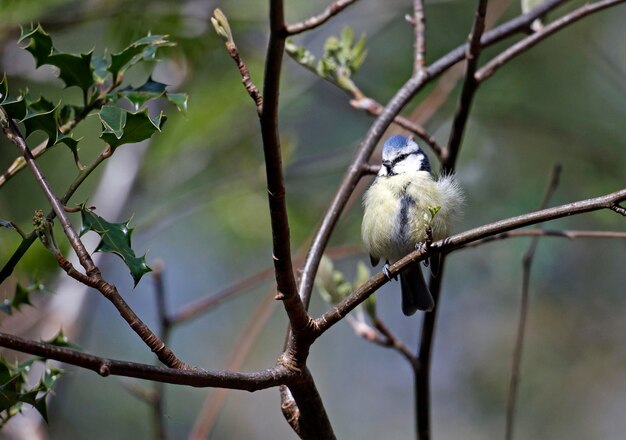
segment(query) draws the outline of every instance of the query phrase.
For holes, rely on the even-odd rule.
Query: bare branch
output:
[[[81,170],[68,189],[60,200],[61,204],[66,205],[75,192],[89,175],[105,160],[111,156],[111,149],[107,146],[98,156],[93,163]],[[8,261],[0,271],[0,284],[10,275],[17,264],[36,239],[36,233],[34,231],[25,236],[19,246]],[[47,214],[46,219],[51,221],[57,216],[53,209]]]
[[[605,238],[626,239],[626,232],[616,231],[596,231],[574,230],[556,230],[532,229],[530,230],[517,230],[495,235],[467,244],[462,248],[467,248],[476,247],[481,245],[499,240],[518,237],[535,237],[539,236],[544,237],[554,237],[571,239],[586,238]]]
[[[259,304],[251,314],[246,325],[243,328],[238,339],[233,345],[233,349],[226,364],[228,370],[232,371],[236,371],[241,369],[248,355],[254,346],[260,334],[275,310],[277,304],[272,295],[267,295]],[[219,389],[207,394],[193,425],[189,438],[194,439],[204,439],[209,438],[219,414],[229,393],[229,389]]]
[[[273,241],[273,258],[278,292],[276,298],[282,300],[293,330],[297,333],[310,328],[311,320],[298,294],[292,265],[289,224],[286,205],[284,179],[283,173],[280,140],[278,129],[278,100],[283,55],[285,42],[285,29],[283,5],[282,0],[270,0],[270,37],[267,51],[263,91],[264,103],[260,117],[261,129],[265,159],[266,173]]]
[[[104,378],[111,375],[130,377],[146,380],[197,387],[205,387],[226,388],[253,391],[274,387],[295,380],[292,372],[279,365],[269,369],[246,373],[225,371],[206,371],[198,369],[189,370],[175,369],[146,364],[122,361],[99,357],[74,350],[41,342],[27,340],[19,337],[0,332],[0,346],[49,359],[53,359],[68,364],[94,371]]]
[[[270,277],[274,272],[274,268],[268,268],[242,279],[235,283],[217,292],[204,297],[182,307],[169,317],[169,322],[174,325],[190,320],[212,309],[224,301],[244,292],[247,289]]]
[[[384,336],[388,347],[392,348],[402,355],[410,364],[415,372],[420,368],[419,360],[417,358],[403,342],[377,317],[374,321],[375,328]]]
[[[391,277],[401,272],[406,266],[425,259],[437,253],[448,253],[469,243],[491,236],[527,226],[568,216],[604,209],[610,209],[613,205],[626,200],[626,188],[619,191],[595,198],[583,200],[522,215],[498,221],[463,232],[432,243],[427,252],[423,250],[416,250],[399,260],[388,268]],[[326,312],[316,320],[316,332],[317,338],[344,317],[374,292],[389,281],[386,275],[381,272],[374,276],[344,299],[341,303]]]
[[[528,310],[529,286],[532,262],[538,245],[539,236],[534,236],[522,259],[523,270],[521,300],[516,340],[514,348],[509,387],[506,416],[505,439],[511,440],[513,436],[513,427],[517,392],[519,381],[519,376]],[[561,171],[561,165],[556,165],[553,169],[551,179],[539,209],[544,209],[555,192],[558,185]]]
[[[412,74],[417,75],[419,71],[425,66],[425,54],[426,50],[425,37],[425,32],[426,30],[425,25],[424,0],[414,0],[414,16],[415,38],[414,70]]]
[[[164,344],[168,345],[169,341],[172,324],[168,317],[164,279],[163,280],[164,264],[162,261],[158,260],[152,264],[152,276],[154,283],[154,289],[156,306],[160,327],[159,334]],[[152,392],[153,399],[146,402],[151,405],[153,422],[153,427],[155,434],[155,438],[162,440],[167,439],[167,426],[165,414],[165,388],[163,383],[156,382],[153,387]]]
[[[624,2],[624,0],[605,0],[592,3],[587,3],[573,11],[546,25],[539,31],[534,33],[508,48],[489,62],[475,74],[476,81],[481,82],[492,76],[496,70],[509,61],[532,47],[549,36],[566,27],[574,23],[582,18],[591,14]]]
[[[474,76],[481,50],[481,38],[484,30],[487,0],[479,0],[474,19],[473,26],[468,38],[468,43],[466,51],[466,69],[465,78],[460,97],[457,110],[453,121],[447,148],[444,154],[443,163],[444,169],[450,171],[454,170],[457,156],[460,149],[464,131],[468,118],[474,95],[476,91],[478,84]]]
[[[323,12],[318,15],[309,18],[301,22],[286,26],[286,30],[287,36],[291,36],[297,34],[313,29],[323,24],[349,6],[358,0],[334,0]]]
[[[241,76],[243,85],[250,96],[255,102],[258,114],[261,115],[263,104],[263,98],[256,85],[252,82],[249,69],[240,56],[236,45],[233,38],[231,30],[226,17],[218,7],[211,18],[211,21],[216,31],[224,40],[227,51],[237,66]]]
[[[442,157],[443,149],[432,135],[428,133],[424,127],[400,115],[399,115],[394,118],[393,122],[399,126],[407,130],[416,135],[427,143],[436,156],[440,158]],[[354,99],[350,101],[351,106],[358,109],[363,110],[373,116],[379,116],[383,111],[384,107],[374,99],[367,97],[360,99]]]

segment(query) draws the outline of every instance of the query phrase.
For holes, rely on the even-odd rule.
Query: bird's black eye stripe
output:
[[[414,153],[408,153],[400,155],[395,158],[394,159],[392,163],[395,165],[397,163],[405,159],[411,155],[416,154]]]

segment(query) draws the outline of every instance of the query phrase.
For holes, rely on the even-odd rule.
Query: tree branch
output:
[[[21,352],[56,360],[68,364],[94,371],[104,378],[111,375],[130,377],[145,380],[198,387],[210,387],[236,389],[254,391],[278,386],[295,380],[292,372],[279,365],[269,369],[246,373],[225,371],[184,370],[162,367],[139,363],[115,360],[96,356],[70,349],[41,342],[27,340],[19,337],[0,332],[0,346]]]
[[[588,3],[565,15],[545,26],[541,30],[534,33],[513,45],[491,60],[475,74],[476,81],[481,82],[492,76],[496,70],[509,61],[521,54],[549,36],[566,27],[574,23],[584,17],[607,8],[611,7],[624,2],[624,0],[605,0],[592,3]]]
[[[426,142],[437,157],[441,159],[443,152],[443,148],[439,145],[434,137],[422,126],[398,114],[393,120],[394,123],[417,136]],[[379,116],[383,111],[384,107],[374,99],[367,97],[359,99],[354,99],[350,101],[351,107],[365,111],[372,116]]]
[[[425,34],[426,30],[425,25],[424,0],[414,0],[413,5],[414,11],[415,41],[414,69],[412,74],[417,75],[420,70],[425,66],[425,51],[426,53]]]
[[[237,66],[242,78],[242,82],[246,90],[255,103],[256,104],[257,114],[261,115],[263,104],[263,98],[256,85],[252,82],[249,69],[240,56],[236,44],[235,44],[230,26],[226,17],[218,7],[211,18],[211,21],[216,31],[224,40],[227,51]]]
[[[514,347],[508,396],[506,415],[505,440],[511,440],[513,437],[513,429],[517,391],[519,382],[519,375],[522,356],[527,316],[529,295],[529,286],[532,264],[539,240],[539,236],[533,237],[529,246],[522,259],[523,270],[521,300],[516,341]],[[555,192],[558,185],[561,171],[561,165],[555,165],[547,190],[541,203],[538,209],[544,209]]]
[[[474,19],[473,26],[468,38],[468,44],[466,50],[466,69],[465,78],[460,96],[457,110],[453,121],[448,144],[443,156],[443,166],[446,171],[453,171],[455,167],[456,161],[469,115],[475,92],[479,83],[474,76],[481,50],[481,38],[484,30],[487,0],[479,0]]]
[[[301,22],[286,26],[285,33],[289,36],[295,35],[315,28],[323,24],[349,6],[358,0],[334,0],[323,12],[318,15],[309,18]]]
[[[478,0],[472,28],[469,34],[465,52],[466,66],[465,77],[456,113],[453,121],[448,144],[442,155],[442,167],[445,173],[454,172],[458,155],[461,147],[464,132],[473,100],[478,84],[474,77],[482,47],[481,40],[485,27],[485,20],[487,5],[487,0]],[[434,341],[435,327],[438,311],[436,307],[433,312],[426,314],[422,323],[422,331],[419,343],[418,354],[420,368],[416,370],[415,383],[415,417],[417,438],[424,440],[429,440],[431,436],[431,424],[430,409],[431,405],[430,392],[430,371],[432,363],[432,348]],[[437,305],[439,302],[445,264],[445,255],[438,261],[438,277],[430,276],[430,291]]]
[[[263,92],[264,103],[260,118],[261,129],[265,159],[267,185],[273,240],[273,258],[278,292],[276,298],[282,300],[292,328],[296,333],[301,332],[309,328],[311,321],[298,295],[292,266],[289,224],[287,212],[279,133],[278,128],[278,101],[281,71],[285,40],[285,29],[283,5],[282,0],[270,0],[270,37],[267,51]]]
[[[531,225],[568,216],[604,209],[610,209],[615,204],[623,202],[626,198],[626,188],[619,191],[598,197],[574,202],[498,221],[469,230],[432,243],[427,250],[416,250],[389,266],[389,274],[391,278],[400,273],[405,267],[440,253],[447,253],[465,246],[469,243],[509,231]],[[374,276],[335,306],[316,319],[316,338],[321,335],[345,316],[374,292],[389,281],[386,275],[381,272]]]

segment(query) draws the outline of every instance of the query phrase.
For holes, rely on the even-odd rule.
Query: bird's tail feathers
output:
[[[413,315],[417,310],[430,311],[434,308],[434,301],[423,276],[420,265],[415,265],[403,271],[400,275],[402,298],[402,311],[407,316]]]

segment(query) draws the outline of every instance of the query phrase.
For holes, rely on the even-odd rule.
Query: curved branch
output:
[[[409,254],[392,265],[388,269],[391,279],[408,266],[438,253],[447,253],[465,246],[470,243],[484,239],[495,235],[534,224],[569,216],[604,209],[611,209],[613,205],[626,201],[626,188],[619,191],[595,198],[575,202],[530,213],[502,220],[472,229],[449,237],[431,244],[428,250],[417,250]],[[380,287],[389,281],[386,275],[381,272],[374,276],[348,296],[340,303],[316,319],[316,337],[318,337],[344,317]]]
[[[349,6],[358,0],[335,0],[320,14],[312,17],[301,22],[286,26],[285,33],[289,36],[295,35],[315,28],[323,24]]]
[[[0,346],[25,353],[59,361],[68,364],[91,370],[106,378],[108,375],[131,377],[145,380],[198,387],[210,387],[236,389],[254,391],[277,386],[295,380],[293,373],[286,368],[279,365],[269,369],[246,373],[225,371],[206,371],[198,369],[186,370],[174,369],[146,364],[109,359],[41,342],[27,340],[19,337],[0,332]]]
[[[263,98],[264,102],[260,116],[261,131],[264,151],[268,194],[273,242],[273,258],[278,292],[276,298],[282,300],[293,330],[297,333],[309,328],[311,320],[298,295],[292,264],[289,223],[287,211],[279,132],[278,131],[278,112],[280,80],[285,41],[285,32],[284,13],[282,0],[271,0],[270,5],[270,36],[267,52],[263,90]]]
[[[565,15],[545,26],[540,30],[525,38],[507,49],[490,61],[475,74],[476,81],[481,82],[492,76],[496,70],[506,63],[534,46],[544,39],[562,29],[591,14],[624,2],[626,0],[605,0],[592,3],[587,3],[579,8]]]

